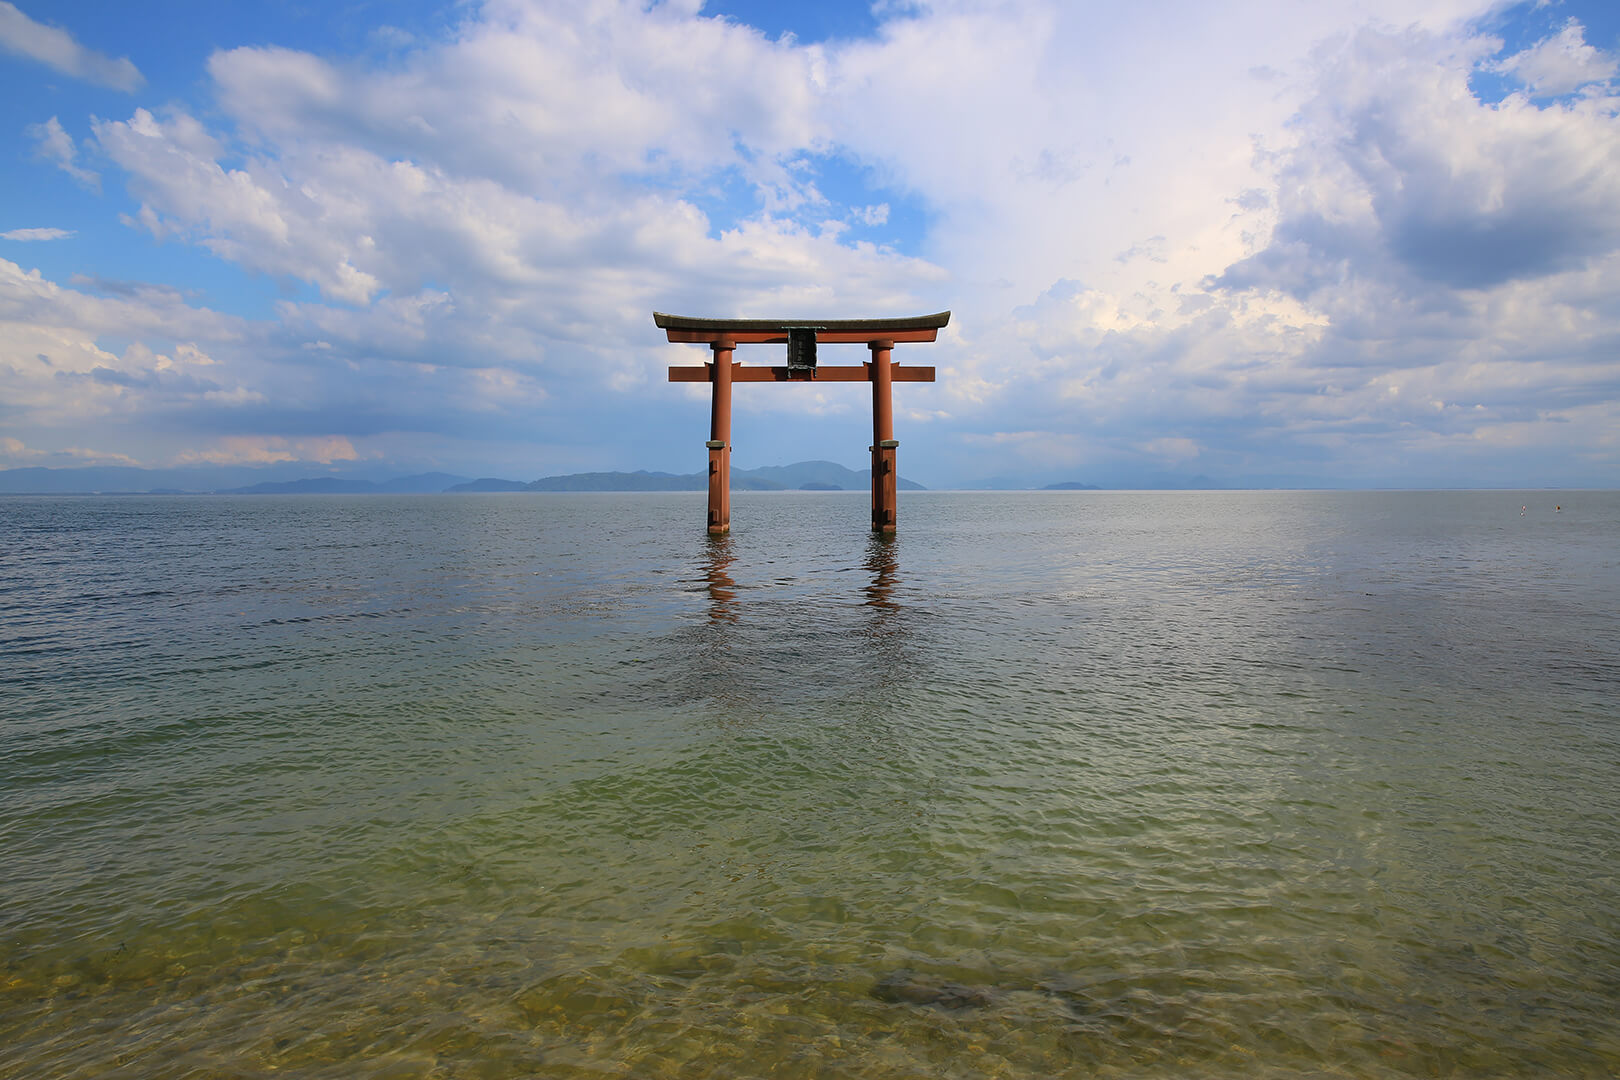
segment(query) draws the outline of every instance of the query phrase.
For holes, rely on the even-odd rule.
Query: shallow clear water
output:
[[[358,1076],[486,1077],[1611,1076],[1620,1063],[1620,494],[1512,493],[905,494],[898,539],[869,538],[864,495],[738,493],[731,538],[703,535],[701,495],[0,499],[0,1071],[3,1077]]]

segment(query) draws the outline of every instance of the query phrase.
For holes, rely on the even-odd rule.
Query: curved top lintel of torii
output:
[[[665,331],[669,342],[694,343],[713,343],[727,341],[739,344],[782,343],[787,341],[790,329],[814,330],[818,343],[925,342],[935,341],[939,330],[948,324],[952,312],[948,311],[933,314],[893,318],[861,319],[732,319],[680,316],[654,311],[654,323]]]

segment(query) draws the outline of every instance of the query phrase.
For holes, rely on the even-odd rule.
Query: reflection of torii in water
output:
[[[892,347],[899,342],[932,342],[949,320],[950,312],[903,318],[856,320],[774,320],[690,318],[654,312],[655,325],[665,330],[669,342],[709,344],[713,361],[704,367],[670,366],[670,382],[710,382],[712,391],[707,529],[714,535],[730,531],[729,482],[731,395],[732,382],[870,382],[873,396],[872,491],[872,530],[885,534],[895,531],[897,501],[896,440],[893,435],[892,383],[896,381],[933,382],[936,374],[933,367],[901,367],[891,362]],[[871,362],[856,366],[817,367],[817,344],[865,344],[871,352]],[[787,365],[746,367],[731,360],[737,344],[787,344]]]
[[[736,622],[736,584],[729,572],[729,568],[734,559],[729,536],[716,534],[709,537],[708,557],[704,569],[708,593],[710,598],[709,619],[711,623]]]
[[[893,598],[894,589],[899,580],[896,553],[897,540],[893,535],[879,532],[869,540],[864,567],[872,576],[871,583],[865,587],[866,606],[895,611],[899,606]]]
[[[736,558],[731,537],[726,534],[714,534],[709,537],[702,568],[704,582],[709,599],[708,616],[710,623],[735,623],[738,617],[737,584],[729,570]],[[894,590],[899,581],[896,553],[898,541],[894,534],[878,532],[868,542],[863,567],[871,576],[869,583],[863,587],[864,605],[888,612],[898,610],[899,605],[894,598]]]

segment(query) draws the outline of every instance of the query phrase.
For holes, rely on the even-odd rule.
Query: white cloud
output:
[[[27,128],[27,134],[37,141],[36,153],[41,157],[52,162],[86,188],[100,192],[100,177],[96,172],[84,168],[77,163],[77,149],[72,138],[61,126],[57,117],[53,116],[47,121]]]
[[[55,228],[20,228],[0,233],[0,239],[24,242],[46,241],[69,238],[75,235],[74,231]]]
[[[181,465],[209,464],[216,465],[264,465],[288,462],[310,462],[325,465],[359,460],[360,455],[349,439],[342,436],[329,435],[314,438],[292,439],[276,436],[224,436],[205,447],[186,450],[175,456],[174,463]]]
[[[1181,463],[1198,457],[1201,452],[1201,447],[1195,440],[1182,437],[1161,437],[1144,442],[1139,446],[1144,452],[1154,457],[1161,458],[1173,463]]]
[[[0,437],[0,459],[14,465],[19,462],[28,461],[41,456],[46,452],[30,448],[20,440],[11,436]]]
[[[1555,96],[1571,93],[1590,83],[1611,79],[1620,71],[1620,59],[1585,43],[1583,26],[1572,17],[1558,33],[1494,65],[1495,70],[1515,75],[1538,96]]]
[[[128,171],[144,203],[132,220],[158,237],[185,237],[253,270],[310,281],[338,305],[288,305],[286,318],[316,340],[361,342],[411,355],[427,351],[449,363],[495,355],[513,363],[554,365],[559,355],[584,353],[595,367],[594,341],[607,348],[608,378],[627,362],[644,371],[646,362],[618,348],[627,338],[650,345],[644,325],[653,307],[710,308],[717,293],[735,310],[838,311],[841,305],[911,308],[942,274],[936,266],[866,244],[841,244],[836,235],[763,214],[716,234],[706,216],[684,199],[663,192],[623,188],[612,200],[544,198],[488,178],[464,176],[435,164],[389,159],[356,145],[301,137],[292,148],[261,146],[233,161],[233,149],[188,114],[175,111],[162,118],[139,108],[128,121],[101,121],[94,130],[101,150]],[[295,69],[303,62],[289,55],[277,59]]]
[[[1620,304],[1620,101],[1600,95],[1539,108],[1520,96],[1489,107],[1467,89],[1468,72],[1486,43],[1416,33],[1363,31],[1321,57],[1316,94],[1299,112],[1297,145],[1277,160],[1277,222],[1268,244],[1218,277],[1206,311],[1230,315],[1237,300],[1271,305],[1281,334],[1270,349],[1233,323],[1212,328],[1225,359],[1204,374],[1206,418],[1233,392],[1284,441],[1337,454],[1357,445],[1359,468],[1400,474],[1403,460],[1446,459],[1482,464],[1520,444],[1539,453],[1556,444],[1613,470],[1620,458],[1591,441],[1594,417],[1620,413]],[[1529,425],[1540,433],[1541,447],[1506,436]],[[1183,348],[1178,365],[1195,355]]]
[[[1370,277],[1396,274],[1409,281],[1472,289],[1574,268],[1620,244],[1620,97],[1598,95],[1541,108],[1518,96],[1489,107],[1471,96],[1467,83],[1472,52],[1442,53],[1443,44],[1425,35],[1361,31],[1343,51],[1325,58],[1320,90],[1300,113],[1301,142],[1279,174],[1279,220],[1270,246],[1246,267],[1228,273],[1234,281],[1253,271],[1301,296],[1349,271]]]
[[[11,467],[47,465],[54,466],[66,465],[79,466],[102,465],[139,465],[136,460],[125,454],[80,447],[68,447],[58,450],[47,450],[31,447],[15,437],[0,437],[0,461]]]
[[[1287,144],[1289,119],[1301,96],[1301,70],[1313,44],[1373,19],[1439,28],[1485,4],[1376,2],[1359,5],[1208,4],[1182,0],[1145,9],[1126,4],[1104,9],[1056,2],[936,4],[920,17],[891,22],[880,39],[855,44],[828,57],[827,128],[858,158],[922,197],[939,216],[928,254],[962,273],[962,286],[989,301],[998,287],[1017,294],[1006,307],[1026,302],[1063,277],[1126,293],[1196,280],[1242,256],[1253,216],[1234,215],[1232,200],[1242,192],[1268,186],[1270,179],[1257,152]],[[1159,237],[1158,260],[1113,260],[1121,252],[1147,250]]]
[[[156,289],[133,296],[98,297],[54,284],[39,274],[0,258],[0,398],[10,408],[6,424],[19,438],[35,432],[40,442],[61,443],[60,432],[97,428],[98,442],[116,428],[150,424],[153,418],[240,390],[242,384],[227,373],[202,374],[221,365],[196,342],[209,340],[212,349],[236,350],[246,327],[238,320],[187,306],[172,293]]]
[[[1170,33],[1150,33],[1129,5],[1081,16],[1062,6],[953,4],[889,29],[883,38],[832,56],[829,98],[844,112],[829,124],[852,153],[923,196],[938,219],[927,253],[950,272],[960,337],[944,344],[939,386],[909,393],[952,413],[957,431],[1039,430],[1076,436],[1097,469],[1155,468],[1143,448],[1171,438],[1196,442],[1199,469],[1251,476],[1320,468],[1333,440],[1382,439],[1403,423],[1438,424],[1397,414],[1335,367],[1350,341],[1406,342],[1390,363],[1446,356],[1435,334],[1489,335],[1502,325],[1457,318],[1442,329],[1405,316],[1408,304],[1446,298],[1471,277],[1532,279],[1580,267],[1607,250],[1607,194],[1616,140],[1601,100],[1545,116],[1523,101],[1521,113],[1492,120],[1467,89],[1469,72],[1489,47],[1466,33],[1460,19],[1485,12],[1485,4],[1313,6],[1171,4],[1154,17]],[[1396,289],[1381,292],[1369,278],[1340,282],[1329,260],[1306,257],[1300,270],[1318,276],[1334,303],[1320,303],[1307,292],[1206,289],[1207,277],[1234,287],[1250,256],[1295,260],[1277,221],[1311,193],[1346,200],[1323,211],[1358,217],[1342,240],[1383,252],[1383,266],[1403,271]],[[1286,173],[1312,168],[1341,137],[1347,115],[1379,115],[1368,102],[1386,77],[1395,79],[1379,102],[1390,123],[1421,125],[1402,135],[1382,205],[1397,229],[1378,222],[1366,190]],[[1425,139],[1435,166],[1499,184],[1502,206],[1439,196],[1423,182]],[[983,469],[981,454],[942,447],[949,469]],[[1539,212],[1550,232],[1510,235]],[[1382,20],[1412,28],[1406,34],[1365,31]],[[1493,422],[1446,413],[1445,422],[1478,427]],[[1468,258],[1459,249],[1494,246],[1493,258]],[[1334,68],[1335,58],[1359,41],[1368,46]],[[1424,227],[1440,229],[1438,247],[1423,246]],[[1379,68],[1377,42],[1388,42],[1388,71]],[[1386,249],[1402,241],[1406,269]],[[1585,233],[1563,227],[1590,213]],[[1360,363],[1383,364],[1369,346]]]
[[[334,65],[309,54],[278,48],[241,48],[215,54],[208,64],[224,106],[250,132],[282,146],[328,142],[367,147],[384,157],[429,163],[452,175],[484,177],[544,197],[588,198],[601,180],[624,174],[692,175],[735,166],[761,185],[792,186],[776,155],[818,142],[813,110],[820,51],[767,40],[756,30],[727,20],[692,17],[669,5],[646,6],[617,0],[540,3],[490,0],[444,46],[417,51],[396,71],[370,72]]]
[[[37,22],[5,0],[0,0],[0,46],[14,53],[32,58],[68,76],[126,92],[133,92],[145,84],[145,78],[128,58],[114,59],[80,44],[65,30]]]

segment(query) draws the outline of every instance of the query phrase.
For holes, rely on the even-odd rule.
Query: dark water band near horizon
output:
[[[861,494],[737,493],[729,538],[703,535],[701,494],[228,498],[6,498],[0,506],[0,1077],[1609,1077],[1620,1062],[1620,493],[1588,492],[906,493],[895,539],[871,538]]]

